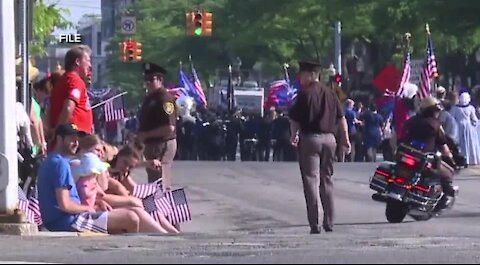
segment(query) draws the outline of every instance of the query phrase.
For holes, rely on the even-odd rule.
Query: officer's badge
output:
[[[144,67],[144,70],[150,70],[150,64],[148,63],[146,63]]]
[[[165,104],[164,102],[163,108],[165,112],[169,115],[171,115],[174,111],[174,106],[172,102],[166,102]]]

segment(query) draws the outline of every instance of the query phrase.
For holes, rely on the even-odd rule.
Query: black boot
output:
[[[458,191],[458,187],[454,186],[453,186],[452,182],[442,181],[442,189],[445,195],[452,197],[455,197]]]
[[[311,226],[310,234],[320,234],[321,232],[320,228],[317,226]]]
[[[439,212],[448,208],[452,202],[453,201],[453,197],[447,196],[445,193],[440,200],[435,208],[435,212]]]

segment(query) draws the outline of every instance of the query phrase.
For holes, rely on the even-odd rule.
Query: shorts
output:
[[[90,213],[86,212],[77,216],[75,221],[72,226],[76,230],[80,232],[86,232],[86,231],[102,233],[107,233],[108,216],[108,212],[100,212]]]

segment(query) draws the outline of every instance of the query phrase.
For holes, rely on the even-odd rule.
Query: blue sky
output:
[[[85,14],[101,14],[101,0],[45,0],[45,3],[51,4],[56,2],[58,7],[66,8],[70,10],[70,15],[65,17],[72,22],[76,26],[81,17]],[[63,33],[67,33],[64,31],[55,31],[54,34]],[[70,30],[66,32],[72,33],[76,31],[75,30]]]

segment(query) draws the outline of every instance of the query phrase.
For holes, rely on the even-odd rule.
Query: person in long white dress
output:
[[[470,104],[471,98],[469,93],[465,92],[460,95],[459,100],[459,104],[451,108],[451,113],[454,118],[458,123],[458,140],[462,154],[466,156],[467,164],[471,165],[475,165],[480,164],[480,141],[478,133],[476,128],[478,121],[474,107]]]

